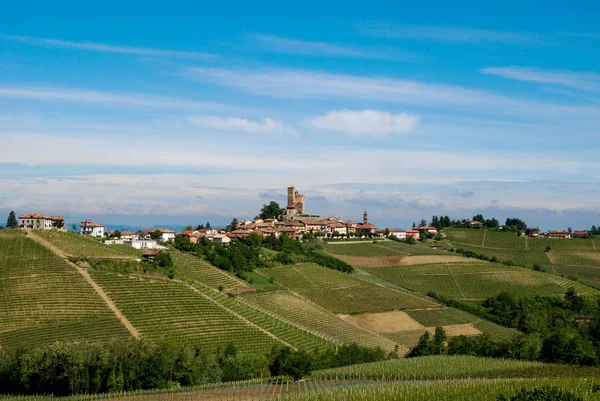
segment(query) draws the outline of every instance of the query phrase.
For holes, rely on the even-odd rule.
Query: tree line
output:
[[[335,350],[317,351],[297,351],[287,347],[275,347],[267,354],[240,354],[232,343],[214,352],[205,352],[198,346],[132,339],[116,340],[95,343],[85,342],[58,342],[51,345],[0,351],[0,394],[53,394],[57,396],[165,388],[280,376],[285,376],[297,379],[309,375],[312,370],[344,366],[359,363],[373,362],[397,356],[394,352],[386,356],[382,348],[364,348],[355,344],[342,346]]]
[[[585,297],[577,295],[574,289],[569,289],[564,297],[517,297],[508,293],[503,293],[480,302],[461,302],[432,293],[428,294],[447,306],[456,307],[501,325],[519,330],[520,334],[514,340],[502,342],[494,342],[483,336],[473,338],[461,336],[450,339],[442,352],[450,354],[462,354],[521,359],[536,360],[547,362],[596,366],[600,365],[600,297]],[[426,332],[414,353],[421,355],[434,349],[428,334]]]

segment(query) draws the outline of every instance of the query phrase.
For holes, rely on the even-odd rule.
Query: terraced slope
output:
[[[523,296],[542,295],[540,296],[562,295],[571,287],[575,288],[579,294],[587,294],[596,293],[596,290],[576,282],[523,268],[506,266],[499,264],[482,262],[478,263],[450,263],[413,265],[390,267],[362,267],[365,271],[389,281],[418,292],[425,293],[432,291],[440,295],[458,299],[482,299],[494,296],[504,291],[508,291]]]
[[[558,239],[517,237],[516,234],[493,231],[451,228],[444,230],[447,234],[446,243],[447,247],[460,248],[468,250],[491,257],[495,257],[501,261],[511,261],[520,266],[531,267],[538,265],[544,268],[547,272],[582,282],[596,288],[600,288],[600,239]],[[545,252],[547,247],[551,248],[551,252]]]
[[[141,255],[140,251],[125,245],[106,245],[93,238],[76,233],[66,232],[60,232],[52,230],[46,231],[35,231],[35,235],[41,238],[57,248],[63,253],[68,256],[72,256],[90,258],[137,258]]]
[[[265,293],[243,295],[244,299],[261,310],[304,329],[329,339],[333,342],[343,344],[349,344],[356,343],[362,346],[373,347],[378,346],[388,351],[393,350],[395,346],[393,342],[358,328],[337,317],[330,312],[313,303],[287,292],[271,292]]]
[[[172,249],[169,252],[175,265],[180,272],[187,277],[193,280],[213,288],[218,288],[221,286],[226,289],[241,288],[250,288],[244,281],[238,279],[234,276],[210,264],[204,260],[196,256]]]
[[[233,342],[241,352],[252,351],[268,352],[276,344],[284,343],[241,316],[225,307],[200,291],[189,287],[185,283],[157,278],[146,278],[96,271],[91,271],[92,278],[97,282],[144,337],[154,339],[162,338],[177,342],[194,344],[211,351],[219,347],[224,348],[229,342]]]
[[[272,276],[276,281],[334,313],[355,313],[376,312],[433,307],[438,305],[430,301],[411,294],[380,285],[364,281],[347,274],[336,271],[314,264],[300,264],[295,265],[263,270],[264,274]]]
[[[40,244],[28,238],[21,232],[4,230],[0,236],[0,346],[9,347],[30,344],[42,344],[62,340],[103,340],[114,337],[129,337],[129,333],[100,297],[78,272],[75,268]]]

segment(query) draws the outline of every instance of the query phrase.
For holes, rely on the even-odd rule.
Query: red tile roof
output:
[[[18,217],[21,219],[37,219],[58,220],[64,220],[64,218],[59,216],[53,216],[45,215],[37,213],[29,213],[31,214],[27,214],[21,215]]]

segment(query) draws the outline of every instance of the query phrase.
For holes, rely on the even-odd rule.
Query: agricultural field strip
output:
[[[241,351],[260,350],[266,352],[276,343],[282,343],[253,325],[250,325],[226,308],[222,308],[181,283],[164,280],[143,279],[137,276],[122,276],[117,274],[104,272],[93,272],[94,277],[122,310],[132,321],[144,336],[158,338],[165,336],[177,342],[201,344],[210,347],[224,346],[230,341],[234,341]]]
[[[174,264],[183,274],[197,282],[201,282],[215,288],[222,284],[224,288],[250,288],[246,283],[234,276],[214,266],[197,256],[187,254],[177,250],[171,249],[169,252],[173,259]]]
[[[34,340],[39,343],[66,338],[87,338],[78,335],[92,328],[100,333],[96,338],[107,338],[111,336],[128,336],[127,331],[97,294],[93,290],[80,274],[61,258],[37,242],[20,233],[13,235],[1,235],[0,240],[0,279],[3,283],[0,287],[0,326],[4,342],[15,345]]]
[[[392,344],[387,344],[380,336],[369,332],[344,321],[319,305],[291,293],[279,292],[272,292],[260,294],[248,294],[243,297],[255,307],[288,323],[302,328],[335,343],[348,344],[354,342],[364,346],[381,346],[388,349]]]
[[[129,320],[114,303],[113,301],[104,291],[92,278],[89,274],[88,271],[65,259],[65,263],[75,269],[87,282],[106,304],[109,309],[113,312],[116,317],[127,329],[133,337],[139,338],[140,334],[137,329],[133,326]],[[32,233],[29,233],[31,238],[37,241],[42,245],[48,247],[48,242],[44,239]],[[51,246],[49,251],[54,251],[55,246]],[[62,256],[60,253],[58,256]]]
[[[95,239],[75,233],[63,232],[51,231],[36,231],[35,235],[42,238],[50,244],[60,250],[63,255],[92,258],[134,259],[141,257],[141,252],[131,247],[124,245],[107,245],[100,242]],[[33,231],[29,231],[28,235],[34,234]]]

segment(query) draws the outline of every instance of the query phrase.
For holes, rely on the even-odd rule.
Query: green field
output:
[[[218,288],[222,285],[224,289],[245,288],[249,288],[248,284],[233,275],[218,268],[210,264],[201,258],[196,256],[173,249],[172,248],[169,252],[176,268],[185,276],[193,280],[213,288]]]
[[[251,304],[268,313],[308,331],[342,344],[349,344],[356,343],[362,346],[372,347],[379,346],[388,351],[392,350],[395,344],[382,337],[363,330],[339,318],[330,312],[307,300],[286,292],[270,292],[258,294],[249,294],[242,297]]]
[[[98,282],[119,308],[144,337],[152,339],[164,339],[176,342],[197,345],[207,350],[214,350],[218,347],[224,348],[229,342],[234,342],[240,351],[269,351],[273,345],[281,343],[210,297],[194,290],[182,283],[159,278],[143,278],[96,271],[91,271],[93,279]]]
[[[115,337],[129,337],[129,333],[103,301],[77,270],[43,246],[19,232],[5,230],[0,236],[0,346],[9,347],[29,344],[43,344],[61,340],[102,340]]]
[[[273,276],[276,281],[334,313],[340,313],[349,314],[434,307],[438,305],[430,301],[402,291],[364,281],[347,274],[313,264],[300,264],[276,268],[260,270],[266,275]]]
[[[340,244],[327,244],[324,246],[327,251],[335,255],[356,256],[364,256],[368,257],[373,256],[398,256],[399,252],[381,245],[389,241],[380,241],[376,244],[370,243]]]
[[[450,228],[445,230],[447,235],[446,242],[446,247],[460,248],[490,257],[495,257],[501,261],[511,261],[517,265],[531,268],[535,265],[539,265],[547,271],[553,274],[576,280],[593,287],[600,288],[600,239],[559,239],[518,237],[515,233],[508,233],[495,231]],[[548,253],[544,252],[548,246],[552,250]]]
[[[35,231],[35,235],[39,236],[62,251],[65,255],[88,258],[131,258],[140,257],[141,253],[140,251],[125,245],[106,245],[96,239],[76,233],[68,232],[61,232],[53,230],[47,230],[43,231]]]
[[[595,293],[596,291],[579,283],[518,267],[512,267],[490,263],[482,262],[480,263],[461,263],[431,264],[390,267],[362,267],[365,271],[406,288],[423,293],[434,292],[440,295],[460,299],[477,298],[481,299],[494,296],[506,291],[525,296],[536,295],[563,295],[571,287],[575,288],[579,293]]]

